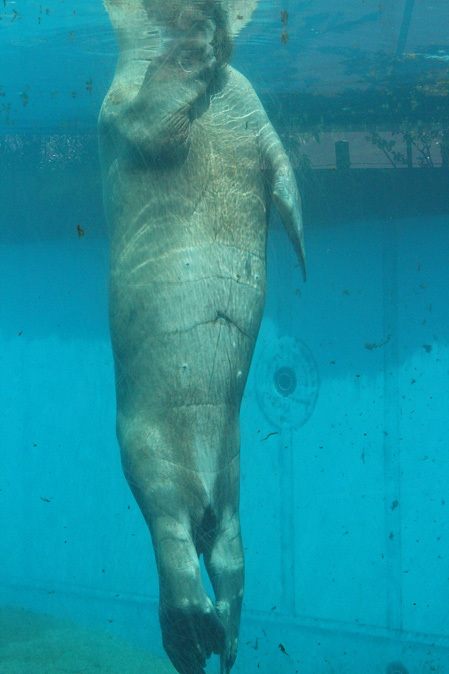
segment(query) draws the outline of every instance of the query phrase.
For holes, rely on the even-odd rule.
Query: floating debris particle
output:
[[[390,341],[391,335],[387,335],[386,339],[382,341],[377,343],[375,342],[369,343],[365,343],[365,348],[369,350],[373,350],[374,349],[379,348],[385,345]]]
[[[260,440],[261,442],[266,440],[271,436],[277,435],[279,433],[277,432],[270,432],[268,435]]]
[[[284,654],[288,656],[288,654],[285,648],[281,642],[280,644],[279,642],[278,647],[281,651]]]
[[[29,88],[29,86],[27,86],[26,90],[20,95],[20,99],[21,97],[23,107],[25,107],[27,106],[29,101],[29,97],[27,92]]]

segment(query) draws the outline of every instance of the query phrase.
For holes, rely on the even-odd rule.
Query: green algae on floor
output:
[[[175,670],[167,660],[155,656],[129,644],[103,630],[86,628],[42,614],[38,614],[15,608],[0,607],[0,674],[125,674],[175,674]]]

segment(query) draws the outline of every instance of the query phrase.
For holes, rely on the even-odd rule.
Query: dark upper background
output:
[[[449,0],[274,0],[261,0],[252,20],[236,38],[233,65],[248,76],[271,114],[275,116],[280,109],[297,128],[310,128],[325,124],[334,129],[357,129],[370,122],[388,130],[403,118],[446,123],[449,86]],[[100,105],[113,75],[117,52],[114,36],[101,0],[3,0],[0,12],[0,132],[74,132],[94,129]]]

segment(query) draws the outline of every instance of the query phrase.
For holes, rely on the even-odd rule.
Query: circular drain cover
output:
[[[256,371],[257,387],[257,400],[263,412],[269,421],[279,428],[286,426],[296,428],[304,424],[312,414],[317,399],[319,384],[318,370],[314,359],[309,349],[301,340],[286,336],[268,342],[259,358]]]

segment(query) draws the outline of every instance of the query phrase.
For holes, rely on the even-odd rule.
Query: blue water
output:
[[[446,126],[433,111],[446,104],[448,46],[443,1],[347,2],[342,10],[328,0],[274,1],[260,3],[253,19],[236,39],[233,65],[245,73],[262,99],[291,156],[304,197],[308,278],[304,285],[292,249],[275,212],[272,217],[268,248],[268,291],[266,308],[241,411],[241,513],[246,563],[246,583],[238,659],[232,672],[324,674],[449,674],[449,516],[449,424],[448,167],[444,149]],[[118,49],[101,3],[29,2],[25,9],[8,0],[1,9],[0,163],[0,508],[2,527],[0,546],[0,672],[20,674],[27,672],[114,671],[107,645],[108,634],[123,671],[173,671],[163,651],[157,616],[157,575],[148,531],[123,477],[115,431],[115,391],[107,312],[108,246],[97,151],[96,118],[113,73]],[[403,107],[377,107],[378,96],[401,106],[405,90],[418,95],[424,121],[404,117]],[[337,165],[335,141],[349,140],[351,170]],[[352,107],[336,124],[336,107],[343,108],[346,95]],[[289,378],[283,395],[279,388],[279,367]],[[288,11],[287,27],[280,19],[283,9]],[[213,658],[207,671],[220,670]],[[314,98],[320,102],[307,119]],[[378,133],[389,145],[375,143]]]

